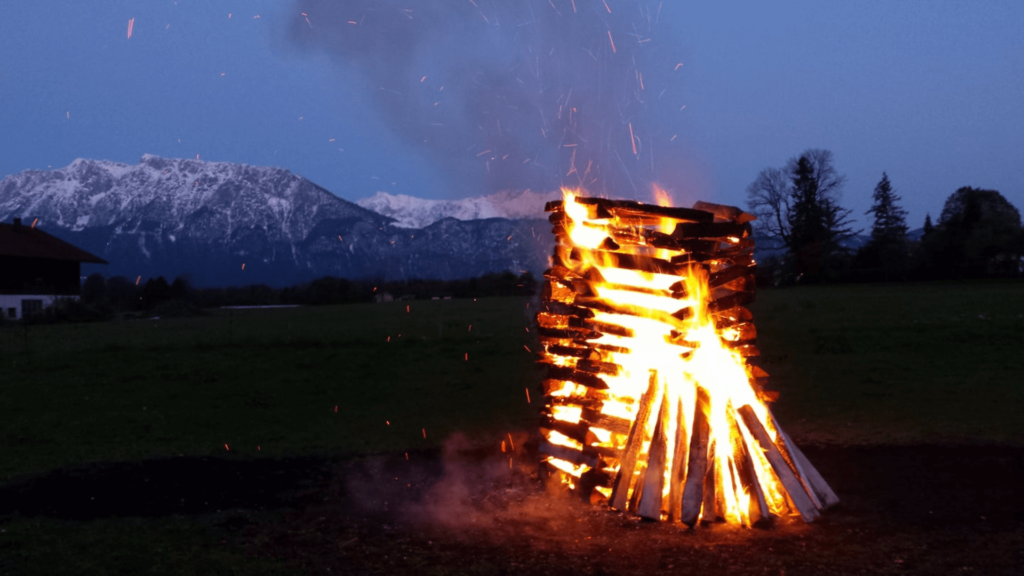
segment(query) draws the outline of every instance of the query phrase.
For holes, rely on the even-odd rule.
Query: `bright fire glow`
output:
[[[593,205],[577,203],[578,192],[563,189],[566,237],[572,244],[559,249],[578,249],[579,260],[563,259],[573,276],[587,278],[591,296],[602,304],[588,321],[618,328],[587,341],[602,361],[619,366],[618,374],[601,373],[600,377],[608,385],[607,396],[599,406],[600,415],[634,422],[641,410],[641,397],[653,390],[653,409],[645,411],[648,419],[636,466],[637,478],[646,471],[657,425],[666,441],[662,506],[662,518],[668,517],[673,481],[678,491],[685,478],[672,478],[678,447],[690,447],[697,411],[701,411],[709,424],[707,452],[711,460],[707,468],[713,476],[714,504],[709,511],[706,495],[700,519],[714,520],[716,516],[737,524],[751,525],[752,494],[743,472],[743,462],[749,459],[771,513],[780,515],[789,509],[778,477],[738,411],[748,405],[774,442],[778,436],[765,404],[756,392],[744,358],[727,344],[739,337],[735,328],[716,329],[715,316],[707,310],[711,301],[708,271],[697,265],[685,269],[685,277],[618,267],[612,253],[603,247],[624,224],[598,218]],[[593,449],[624,450],[629,439],[622,429],[612,431],[596,426],[589,430],[586,444]],[[567,381],[549,391],[547,396],[568,401],[587,396],[588,388]],[[547,461],[567,475],[562,481],[572,486],[589,467],[552,457]],[[557,405],[550,407],[551,418],[566,423],[579,423],[583,410],[579,406]],[[552,430],[543,430],[547,441],[561,447],[581,449],[581,442]],[[667,251],[641,244],[616,250],[657,258],[667,258]],[[548,351],[546,359],[553,365],[574,367],[579,359]],[[554,287],[553,299],[570,303],[578,296],[571,289]],[[667,217],[647,228],[668,235],[676,222]],[[653,189],[659,205],[670,206],[671,199],[662,189]],[[621,463],[615,461],[603,471],[615,477]],[[698,389],[704,390],[710,402],[698,406]],[[596,493],[610,498],[610,488],[596,487]],[[630,506],[636,506],[632,491],[626,496]],[[643,237],[642,225],[636,224],[635,234]],[[685,427],[683,434],[677,434],[680,423]],[[543,312],[537,319],[544,326]]]

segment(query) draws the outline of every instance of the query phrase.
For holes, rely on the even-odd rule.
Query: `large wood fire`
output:
[[[763,389],[767,374],[747,359],[758,355],[751,313],[744,305],[754,300],[752,215],[732,207],[699,202],[691,209],[583,197],[567,189],[564,200],[547,204],[557,241],[537,318],[543,361],[548,364],[542,432],[546,467],[580,497],[651,520],[668,520],[689,525],[719,520],[751,526],[796,512],[808,523],[839,499],[775,420],[767,403],[775,398]]]

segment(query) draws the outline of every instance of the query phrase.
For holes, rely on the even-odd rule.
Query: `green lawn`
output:
[[[957,283],[830,286],[762,291],[754,310],[763,360],[772,377],[770,387],[782,392],[774,410],[793,438],[804,443],[862,444],[967,443],[1024,443],[1024,378],[1024,283],[1019,282]]]
[[[413,302],[285,309],[220,311],[198,318],[123,321],[97,324],[44,325],[0,329],[0,415],[0,479],[84,462],[134,460],[158,456],[222,454],[226,457],[273,457],[286,455],[396,452],[434,446],[457,429],[471,435],[534,428],[536,407],[527,404],[525,388],[538,385],[541,373],[524,346],[533,346],[525,298],[494,299]]]

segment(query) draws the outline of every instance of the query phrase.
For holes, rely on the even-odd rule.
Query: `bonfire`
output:
[[[547,204],[557,240],[537,320],[547,370],[541,449],[548,472],[583,499],[650,520],[680,522],[690,526],[719,520],[754,527],[795,513],[809,523],[839,499],[775,420],[768,404],[778,396],[764,389],[768,374],[750,361],[758,355],[752,313],[744,306],[754,300],[753,216],[737,208],[700,202],[691,209],[587,197],[566,189],[563,200]]]

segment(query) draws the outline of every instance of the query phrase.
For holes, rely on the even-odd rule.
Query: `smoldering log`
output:
[[[636,416],[633,422],[620,463],[620,467],[615,482],[609,504],[614,509],[625,511],[628,496],[633,480],[637,459],[640,454],[646,434],[646,426],[654,401],[659,394],[657,377],[657,373],[652,372],[646,392],[641,397]]]
[[[614,376],[620,373],[621,369],[618,365],[608,362],[604,362],[587,359],[578,361],[577,366],[577,371],[586,372],[594,374],[606,374]]]
[[[605,209],[611,215],[619,216],[624,215],[639,215],[644,216],[649,215],[666,218],[696,222],[713,222],[714,214],[710,212],[691,208],[667,207],[645,204],[636,201],[624,200],[613,200],[591,197],[577,197],[575,201],[579,204],[596,206]]]
[[[737,292],[714,299],[709,303],[708,308],[710,313],[728,310],[745,305],[754,301],[755,297],[753,292]]]
[[[754,275],[754,267],[734,265],[719,271],[710,274],[708,282],[708,287],[712,289],[724,285],[733,280]]]
[[[596,343],[591,346],[593,350],[599,351],[607,353],[627,353],[631,350],[625,347],[608,344]]]
[[[548,369],[548,379],[573,382],[573,383],[600,390],[607,390],[608,386],[606,382],[592,373],[576,370],[571,367],[550,365]]]
[[[543,308],[542,312],[546,312],[554,316],[577,317],[581,319],[592,318],[594,317],[593,311],[577,306],[554,301],[547,301],[542,304]]]
[[[683,240],[697,238],[741,238],[751,236],[751,228],[750,224],[739,224],[732,222],[709,222],[707,223],[683,223],[677,224],[671,235],[674,239]]]
[[[609,415],[603,414],[593,409],[584,409],[581,415],[581,419],[585,420],[593,428],[598,428],[607,430],[614,433],[624,434],[628,434],[632,423],[628,420]]]
[[[548,353],[564,357],[587,358],[591,356],[593,352],[590,347],[577,347],[554,344],[546,344],[545,342],[544,347]]]
[[[703,500],[704,477],[708,466],[708,460],[709,422],[707,412],[710,405],[710,399],[704,388],[697,386],[697,400],[694,411],[693,426],[688,454],[686,479],[683,491],[680,521],[692,528],[697,522]]]
[[[589,319],[585,321],[586,325],[601,333],[623,337],[633,337],[634,333],[632,329],[605,322],[595,321],[597,320]]]
[[[586,435],[589,428],[586,422],[568,422],[563,420],[559,420],[549,415],[542,415],[540,428],[556,431],[566,436],[583,444],[585,444]]]
[[[737,409],[739,414],[753,437],[760,446],[788,495],[802,517],[807,522],[812,522],[820,516],[819,512],[810,499],[802,484],[788,464],[775,444],[771,440],[751,406],[747,405]]]
[[[652,272],[673,275],[678,275],[682,272],[681,267],[663,259],[636,254],[629,254],[597,249],[593,250],[573,246],[563,258],[576,261],[601,262],[610,267],[648,272]]]
[[[546,440],[542,440],[539,447],[540,452],[555,458],[569,462],[575,465],[585,464],[592,467],[598,465],[598,458],[594,455],[588,455],[578,450],[564,446],[550,443]]]
[[[604,400],[597,398],[591,398],[575,396],[556,396],[547,398],[548,403],[554,406],[563,406],[573,408],[577,407],[582,409],[584,414],[589,410],[599,410],[603,404]]]
[[[692,208],[698,210],[710,212],[718,219],[733,221],[740,223],[750,222],[757,219],[754,215],[747,213],[736,207],[700,201],[696,201]]]
[[[583,447],[582,453],[591,456],[599,456],[607,460],[619,460],[622,456],[622,450],[611,446],[589,445]]]

